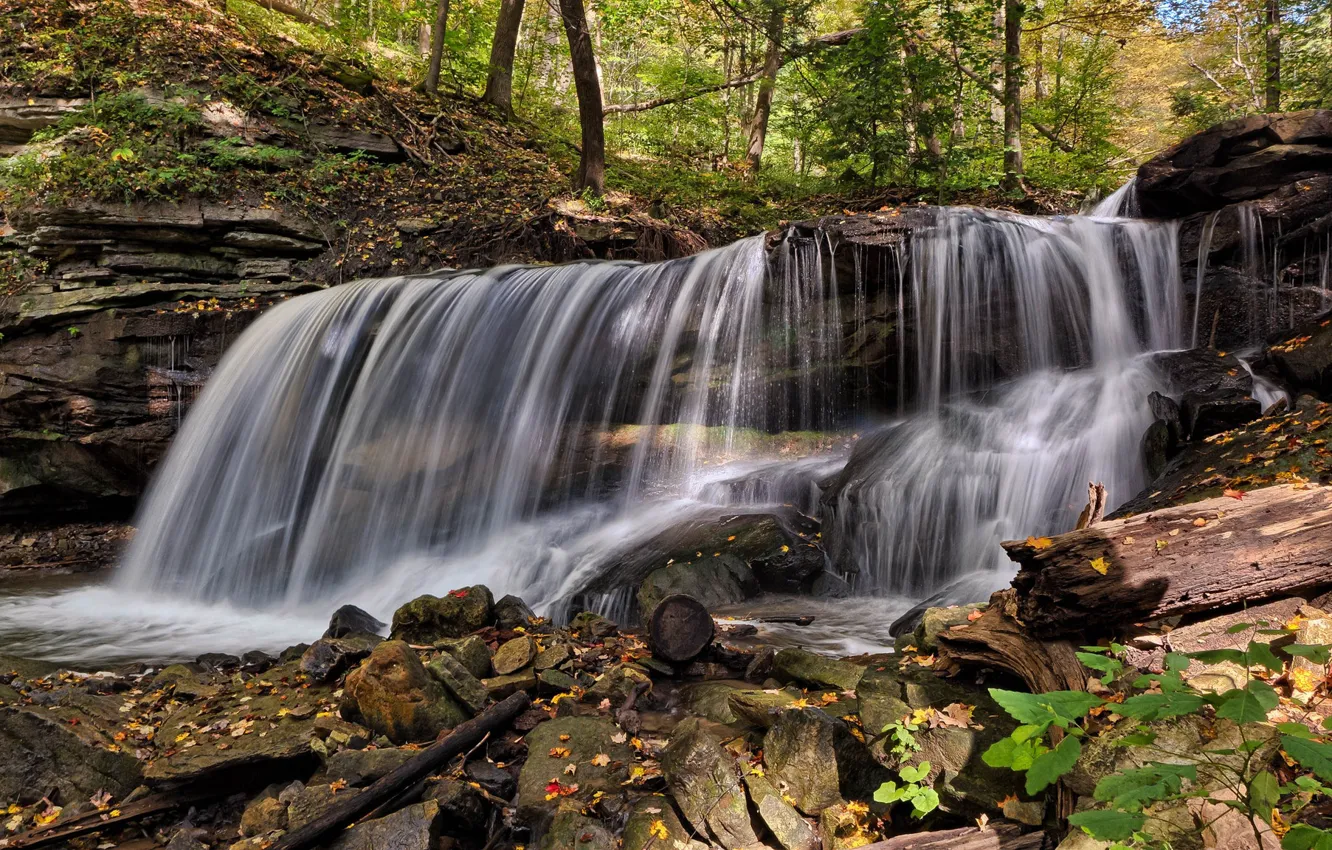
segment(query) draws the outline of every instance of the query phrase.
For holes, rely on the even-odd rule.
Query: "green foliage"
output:
[[[1163,848],[1149,827],[1156,806],[1167,807],[1193,797],[1215,799],[1251,818],[1294,824],[1282,841],[1283,850],[1332,850],[1332,831],[1299,820],[1314,802],[1332,796],[1325,782],[1332,782],[1332,744],[1301,722],[1276,723],[1285,759],[1281,769],[1294,771],[1294,779],[1283,785],[1276,772],[1257,760],[1265,737],[1253,737],[1246,731],[1267,723],[1268,713],[1281,703],[1275,687],[1259,678],[1249,678],[1243,686],[1219,693],[1198,691],[1182,676],[1191,662],[1229,663],[1281,677],[1287,665],[1273,644],[1254,639],[1243,649],[1223,649],[1166,656],[1165,672],[1137,677],[1113,701],[1076,690],[1037,695],[993,689],[990,696],[1021,725],[982,754],[986,764],[1025,773],[1027,794],[1037,794],[1073,769],[1082,751],[1082,742],[1098,716],[1112,713],[1127,721],[1145,722],[1195,716],[1208,725],[1220,720],[1234,721],[1243,741],[1233,748],[1204,748],[1196,752],[1176,752],[1160,748],[1154,729],[1144,724],[1117,736],[1116,745],[1133,750],[1140,765],[1101,777],[1093,792],[1101,808],[1071,815],[1068,823],[1118,847]],[[1114,656],[1124,647],[1084,647],[1078,659],[1109,681],[1116,681],[1126,668]],[[1290,657],[1327,660],[1329,647],[1294,644],[1281,649]],[[1289,635],[1289,630],[1264,628],[1262,623],[1233,627],[1231,635],[1253,630],[1256,635]],[[1223,788],[1229,797],[1212,798]],[[1058,737],[1053,747],[1046,741]]]
[[[940,801],[937,792],[923,784],[931,769],[930,763],[926,761],[917,765],[904,767],[897,771],[902,782],[901,786],[891,780],[884,782],[875,792],[873,797],[876,802],[891,804],[899,802],[909,802],[912,807],[912,816],[919,819],[938,808]]]

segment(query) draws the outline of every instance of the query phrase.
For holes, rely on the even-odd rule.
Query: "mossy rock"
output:
[[[405,642],[392,640],[380,644],[359,668],[348,675],[344,684],[343,714],[398,744],[432,740],[442,731],[467,720],[467,713],[426,670],[413,650]]]
[[[774,658],[774,671],[780,678],[797,681],[813,686],[852,690],[856,688],[866,670],[864,666],[828,657],[794,647],[789,647],[779,651]]]
[[[637,603],[645,622],[660,601],[672,595],[681,594],[692,597],[710,610],[737,603],[757,595],[760,586],[746,563],[733,555],[723,554],[716,557],[707,556],[691,563],[680,563],[654,570],[644,579],[637,593]]]
[[[393,615],[391,638],[417,645],[430,645],[447,638],[462,638],[494,622],[494,601],[490,590],[482,584],[454,591],[443,597],[422,595],[400,607]]]
[[[620,731],[611,720],[601,717],[559,717],[540,724],[527,735],[528,755],[519,775],[517,804],[521,816],[540,820],[543,812],[549,813],[561,802],[588,803],[596,792],[615,793],[628,775],[628,766],[633,760],[633,752],[626,743],[616,743],[613,739]],[[565,786],[578,785],[576,792],[547,801],[547,787],[555,780]],[[593,760],[602,753],[609,757],[606,765],[593,764]],[[576,764],[577,776],[571,776],[565,772],[569,764]]]

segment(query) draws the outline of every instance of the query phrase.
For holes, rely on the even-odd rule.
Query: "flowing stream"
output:
[[[572,599],[614,612],[616,595],[585,592],[640,542],[684,520],[789,505],[822,517],[832,563],[855,590],[853,603],[812,603],[829,613],[815,643],[867,650],[887,643],[886,622],[918,599],[962,578],[976,594],[1010,577],[998,540],[1068,530],[1084,502],[1088,481],[1105,481],[1113,502],[1130,498],[1145,483],[1138,441],[1150,421],[1146,394],[1164,386],[1147,355],[1185,344],[1176,232],[1170,225],[1114,217],[1132,197],[1126,188],[1083,217],[1033,218],[966,208],[943,209],[890,248],[891,274],[839,271],[834,236],[789,237],[771,250],[760,236],[694,257],[652,265],[600,262],[363,281],[295,299],[267,312],[235,343],[190,411],[139,512],[137,536],[115,575],[95,586],[0,591],[0,640],[12,652],[83,661],[191,656],[204,651],[274,649],[318,637],[333,607],[354,602],[384,619],[409,598],[479,582],[559,616]],[[892,330],[896,416],[871,415],[844,344],[875,328]],[[844,477],[835,503],[822,504],[820,483]]]

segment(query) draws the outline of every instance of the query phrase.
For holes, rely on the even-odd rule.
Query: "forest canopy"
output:
[[[940,195],[986,189],[1107,190],[1119,185],[1135,165],[1189,132],[1242,114],[1332,106],[1332,8],[1323,0],[619,0],[254,0],[235,0],[229,7],[302,22],[373,63],[377,71],[433,93],[481,97],[506,118],[519,120],[579,164],[573,187],[594,197],[619,184],[668,179],[746,181],[780,193],[871,191],[891,186]],[[620,176],[605,177],[607,155]]]

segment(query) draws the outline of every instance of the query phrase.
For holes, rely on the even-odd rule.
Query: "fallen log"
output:
[[[114,809],[119,813],[113,815],[108,811],[95,811],[55,824],[16,835],[8,839],[0,839],[0,848],[7,850],[27,850],[64,842],[75,837],[126,824],[150,815],[172,810],[214,798],[226,796],[230,790],[223,788],[203,791],[183,792],[179,791],[154,795]]]
[[[486,710],[476,717],[457,726],[444,738],[426,748],[412,759],[375,782],[359,794],[339,800],[315,820],[282,836],[269,850],[305,850],[319,844],[358,819],[411,789],[422,779],[442,768],[456,756],[468,751],[484,737],[502,729],[530,706],[530,697],[524,692],[518,692]]]
[[[964,827],[950,830],[903,835],[864,846],[859,850],[1036,850],[1044,844],[1045,833],[1041,831],[1022,833],[1020,827],[1006,822],[985,827]]]
[[[712,642],[715,632],[715,625],[706,608],[694,598],[683,594],[676,594],[662,599],[652,611],[648,625],[649,645],[654,655],[669,662],[682,663],[694,659]]]
[[[1332,584],[1332,488],[1302,484],[1271,487],[1243,493],[1242,498],[1222,497],[1107,522],[1056,537],[1005,542],[1003,546],[1021,568],[1012,583],[1016,591],[1015,617],[1033,637],[1049,638],[1110,630],[1121,625],[1306,593]]]

